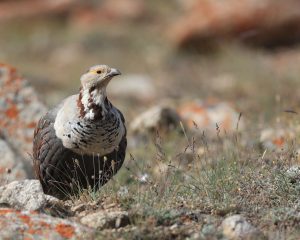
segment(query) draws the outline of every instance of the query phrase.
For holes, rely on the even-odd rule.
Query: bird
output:
[[[125,120],[123,114],[108,100],[106,88],[111,80],[116,76],[121,75],[120,70],[104,65],[96,65],[89,68],[80,78],[81,85],[78,94],[67,97],[62,102],[42,116],[35,127],[33,141],[33,166],[36,176],[40,181],[45,194],[51,195],[60,199],[69,199],[75,196],[79,196],[85,189],[89,190],[96,191],[113,177],[121,167],[125,159],[127,144]]]

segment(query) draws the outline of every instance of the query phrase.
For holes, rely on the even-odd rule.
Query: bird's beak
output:
[[[107,74],[107,77],[111,78],[118,75],[121,75],[121,73],[118,69],[112,68],[111,67],[111,71]]]

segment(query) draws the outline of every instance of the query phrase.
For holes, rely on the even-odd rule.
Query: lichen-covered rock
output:
[[[261,131],[260,138],[260,143],[262,144],[263,148],[273,151],[273,150],[278,151],[286,150],[288,147],[288,143],[296,139],[295,129],[279,128],[266,128]]]
[[[16,209],[21,210],[28,210],[30,211],[41,210],[45,207],[50,204],[55,205],[59,200],[51,196],[45,195],[40,184],[39,180],[24,180],[22,181],[14,181],[4,186],[0,187],[0,204],[4,204]]]
[[[0,239],[50,239],[56,240],[65,239],[93,239],[94,234],[94,230],[82,225],[72,221],[64,219],[57,218],[44,214],[38,213],[34,211],[21,211],[13,209],[7,208],[0,208]]]
[[[92,228],[97,228],[98,230],[102,229],[123,227],[129,224],[129,220],[128,213],[125,211],[100,211],[95,213],[89,214],[81,218],[81,223],[86,225]]]
[[[199,48],[204,48],[208,49],[214,47],[221,40],[233,38],[237,40],[256,45],[270,47],[292,44],[300,39],[300,11],[299,13],[300,3],[298,0],[259,0],[247,0],[243,1],[237,0],[218,1],[212,0],[195,0],[193,1],[180,1],[185,5],[189,4],[184,14],[176,20],[170,28],[170,37],[179,48],[185,48],[192,47],[192,49]],[[292,32],[295,34],[290,34]]]
[[[234,216],[227,217],[222,223],[223,233],[225,237],[231,240],[240,240],[244,239],[251,240],[256,240],[265,239],[264,235],[256,228],[246,221],[246,220],[243,216],[239,215],[232,215]]]
[[[197,131],[201,133],[201,135],[203,131],[211,136],[215,136],[219,133],[223,133],[225,132],[229,133],[238,130],[242,130],[244,125],[243,121],[240,114],[228,103],[224,102],[206,103],[199,100],[195,100],[193,101],[184,103],[178,108],[178,112],[180,116],[189,128],[189,129]]]
[[[46,110],[45,106],[39,101],[36,93],[26,80],[18,75],[15,68],[5,64],[0,64],[0,135],[3,140],[7,142],[7,143],[14,152],[16,161],[23,161],[25,170],[29,176],[33,176],[32,166],[30,154],[32,151],[32,142],[34,129],[40,117]]]
[[[17,19],[29,17],[34,17],[39,16],[41,17],[47,15],[60,14],[70,8],[71,4],[73,4],[77,1],[69,0],[58,0],[54,1],[50,0],[41,1],[37,0],[24,0],[20,1],[0,1],[0,21],[15,19],[16,17]]]
[[[27,174],[24,168],[24,164],[5,141],[1,139],[0,140],[0,186],[12,181],[17,180],[22,180],[26,178],[27,178]]]

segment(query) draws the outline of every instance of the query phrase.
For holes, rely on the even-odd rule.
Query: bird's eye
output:
[[[97,74],[101,74],[103,72],[101,70],[97,70],[96,72]]]

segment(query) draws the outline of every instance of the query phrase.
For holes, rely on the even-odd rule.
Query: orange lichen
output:
[[[19,110],[18,110],[16,105],[12,105],[9,109],[7,109],[5,113],[7,114],[5,115],[11,119],[13,119],[17,118],[18,114],[19,114]]]
[[[34,122],[31,122],[27,124],[27,128],[35,128],[36,124],[36,122],[32,121]]]
[[[75,228],[70,225],[66,224],[59,223],[61,224],[57,224],[55,230],[63,237],[67,238],[71,238],[74,234],[75,230],[73,229]]]
[[[49,223],[42,221],[41,222],[40,220],[39,225],[42,229],[46,228],[50,229],[51,225]]]
[[[24,214],[20,214],[19,217],[25,224],[30,225],[31,220],[29,216]]]
[[[16,210],[10,209],[0,209],[0,215],[5,215],[5,214],[14,212]]]
[[[24,237],[24,240],[33,240],[33,238],[28,237]]]
[[[274,145],[276,145],[278,147],[282,147],[284,143],[285,142],[284,137],[281,137],[277,138],[272,141]]]
[[[3,167],[0,167],[0,174],[4,174],[6,171],[7,170]]]
[[[204,108],[198,104],[196,103],[188,103],[190,104],[186,104],[179,109],[179,112],[182,114],[186,114],[191,112],[194,113],[203,113],[205,110],[205,108]]]

